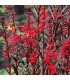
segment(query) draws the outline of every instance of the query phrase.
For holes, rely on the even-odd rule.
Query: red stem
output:
[[[9,48],[7,38],[6,31],[4,27],[4,24],[2,24],[4,30],[5,36],[5,40],[7,48],[8,59],[9,69],[8,73],[11,75],[11,58],[9,54]]]

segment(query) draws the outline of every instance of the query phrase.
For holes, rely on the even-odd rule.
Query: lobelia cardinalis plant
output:
[[[70,6],[56,6],[58,5],[53,6],[39,5],[35,5],[37,6],[27,7],[25,12],[26,16],[26,21],[23,23],[19,23],[17,26],[16,22],[19,20],[17,20],[17,16],[14,10],[14,6],[6,6],[6,9],[8,13],[7,22],[5,21],[6,17],[2,17],[0,18],[0,22],[3,27],[0,33],[0,34],[4,39],[5,43],[3,53],[4,58],[9,62],[6,64],[6,68],[7,72],[11,75],[12,73],[12,69],[14,70],[14,74],[18,75],[21,74],[27,74],[38,75],[40,74],[45,75],[66,74],[70,74],[70,63],[69,65],[70,59],[70,26],[70,9],[69,11]]]

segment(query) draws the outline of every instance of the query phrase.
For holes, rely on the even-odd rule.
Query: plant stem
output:
[[[38,14],[38,26],[39,24],[39,16],[40,18],[39,14],[40,10],[40,6],[39,5]],[[38,47],[39,45],[39,37],[40,39],[39,32],[39,28],[38,31]],[[37,65],[38,63],[38,67],[39,65],[39,54],[37,58],[38,62]],[[39,73],[39,67],[38,68],[38,75]],[[39,53],[40,51],[40,46],[39,48]]]
[[[16,50],[17,48],[16,57],[16,67],[17,71],[16,75],[18,75],[18,46],[16,42]],[[14,14],[13,16],[13,25],[15,29],[15,23]],[[15,30],[16,32],[16,29]]]
[[[11,75],[11,58],[9,54],[9,47],[7,39],[6,31],[4,27],[4,24],[2,24],[4,31],[5,36],[5,40],[7,48],[8,59],[9,69],[8,73]]]
[[[43,28],[43,32],[42,30],[43,38],[43,59],[44,57],[44,26]],[[42,75],[44,75],[44,63],[42,59]],[[45,13],[45,5],[44,7],[44,13]],[[45,24],[44,25],[45,27]],[[43,15],[44,15],[44,14],[43,14]]]

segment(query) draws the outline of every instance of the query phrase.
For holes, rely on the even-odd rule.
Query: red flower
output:
[[[27,54],[25,51],[22,55],[24,57],[26,57],[26,53]]]
[[[36,61],[36,59],[34,55],[30,55],[29,60],[31,63],[35,63]]]
[[[44,20],[40,20],[40,22],[44,27]]]
[[[55,74],[56,73],[56,69],[52,69],[50,70],[51,74]]]
[[[50,52],[46,53],[47,56],[50,57],[54,56],[52,52]]]
[[[15,50],[15,47],[11,47],[10,50],[11,51]]]
[[[56,73],[56,69],[55,65],[51,64],[50,65],[49,64],[47,68],[51,71],[50,72],[51,74],[55,74]]]
[[[29,38],[25,35],[23,38],[23,39],[25,42],[23,45],[23,47],[28,47],[29,43]]]
[[[48,69],[54,69],[55,68],[55,64],[54,66],[52,63],[48,65]]]
[[[63,17],[62,13],[59,13],[56,18],[62,18]]]
[[[38,41],[37,40],[33,40],[32,43],[32,45],[33,47],[37,45],[38,43]]]
[[[35,48],[34,47],[34,51],[36,55],[39,55],[39,51]]]
[[[50,26],[50,24],[48,22],[45,26],[49,28]]]
[[[45,17],[48,17],[49,15],[47,11],[45,13]]]
[[[49,63],[51,63],[50,59],[46,58],[44,58],[43,61]]]
[[[62,45],[61,50],[62,48],[62,53],[68,53],[70,50],[70,44],[68,43],[66,43]]]
[[[26,31],[26,35],[30,37],[34,37],[36,33],[34,30],[30,29],[31,30]]]
[[[70,45],[70,38],[68,38],[67,40],[67,44],[68,42]]]
[[[7,50],[5,48],[3,51],[3,56],[5,59],[9,59],[8,58]]]
[[[42,8],[41,7],[40,14],[44,13],[44,9]]]
[[[64,52],[60,55],[63,56],[68,55],[68,52]]]
[[[58,53],[54,53],[54,59],[57,61],[59,57],[59,54]]]
[[[67,32],[68,29],[66,28],[68,27],[62,26],[62,28],[63,34]]]
[[[67,66],[66,71],[70,72],[70,67],[68,67]]]
[[[21,40],[21,37],[19,36],[15,36],[13,39],[14,44],[15,43]]]
[[[40,18],[40,20],[44,20],[44,16],[43,14]]]
[[[10,67],[9,66],[9,64],[6,64],[6,68]]]
[[[65,23],[68,24],[69,24],[69,19],[64,20]]]
[[[22,24],[20,27],[19,25],[19,30],[22,32],[24,32],[25,28]]]
[[[40,31],[42,31],[44,27],[44,26],[41,22],[38,27]]]

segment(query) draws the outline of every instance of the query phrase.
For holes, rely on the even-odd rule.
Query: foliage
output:
[[[7,71],[5,69],[1,69],[0,71],[0,75],[8,75]]]

